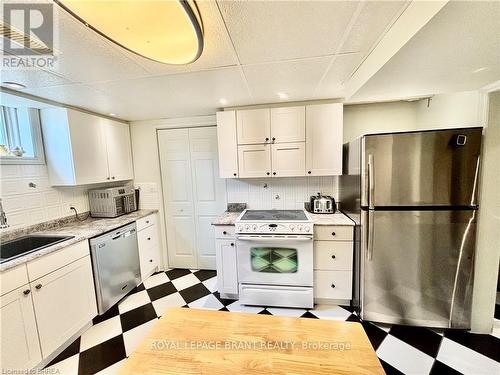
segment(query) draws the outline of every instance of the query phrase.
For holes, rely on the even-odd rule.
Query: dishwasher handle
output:
[[[121,233],[114,237],[112,237],[112,240],[116,240],[122,237],[127,237],[132,234],[136,232],[136,231],[135,227],[134,229],[131,229],[125,232]]]

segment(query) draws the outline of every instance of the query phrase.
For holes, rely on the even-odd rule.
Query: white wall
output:
[[[478,227],[478,237],[476,253],[475,276],[475,281],[473,297],[472,328],[473,332],[488,333],[492,329],[496,295],[496,288],[498,276],[500,255],[500,127],[500,91],[490,94],[488,124],[484,133],[482,156],[482,168],[480,190],[480,207]]]
[[[89,210],[87,194],[89,187],[51,187],[48,176],[48,171],[46,165],[0,165],[0,196],[2,200],[3,207],[6,212],[9,225],[8,230],[19,228],[67,216],[74,214],[68,207],[73,206],[81,213]],[[29,183],[34,183],[36,187],[29,187]]]

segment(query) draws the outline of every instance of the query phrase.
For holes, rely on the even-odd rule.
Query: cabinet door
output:
[[[32,293],[42,353],[45,358],[74,335],[95,317],[97,313],[96,299],[91,266],[90,256],[86,256],[41,278],[32,282],[30,286]]]
[[[130,136],[129,125],[106,119],[102,119],[106,142],[107,152],[107,157],[109,168],[109,176],[111,180],[128,180],[133,179],[133,168]]]
[[[0,310],[1,326],[1,365],[2,369],[30,369],[39,363],[42,359],[31,295],[29,285],[26,285],[1,296],[1,306]]]
[[[70,129],[71,145],[73,159],[75,184],[78,185],[105,182],[109,179],[108,161],[107,156],[105,136],[102,124],[102,118],[73,110],[68,110],[68,120]]]
[[[269,143],[264,145],[246,145],[238,146],[238,161],[239,177],[245,178],[250,177],[265,177],[271,175],[271,149]]]
[[[292,142],[305,142],[305,106],[300,106],[298,107],[271,108],[271,141],[275,143]]]
[[[329,175],[342,175],[342,155],[343,133],[343,105],[339,103],[332,104],[312,105],[306,107],[306,170],[308,175],[318,176]]]
[[[270,141],[270,109],[266,108],[264,109],[241,110],[236,112],[237,124],[237,134],[238,144],[262,144]]]
[[[272,159],[273,177],[282,177],[305,176],[305,142],[298,142],[296,143],[274,144],[272,146]]]
[[[236,243],[234,239],[229,240],[216,240],[216,249],[217,271],[217,284],[219,293],[230,294],[238,294],[238,280],[236,256]]]
[[[158,236],[158,228],[155,224],[143,229],[138,232],[138,245],[140,264],[141,274],[141,278],[143,281],[153,273],[159,265],[159,261],[158,244],[159,241]]]
[[[238,157],[237,146],[236,123],[236,112],[233,111],[216,112],[217,122],[217,129],[219,164],[219,178],[234,178],[238,177]]]

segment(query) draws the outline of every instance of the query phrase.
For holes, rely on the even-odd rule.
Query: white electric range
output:
[[[244,210],[235,222],[237,243],[237,255],[239,286],[239,299],[242,304],[254,305],[313,308],[313,222],[308,213],[303,210]]]

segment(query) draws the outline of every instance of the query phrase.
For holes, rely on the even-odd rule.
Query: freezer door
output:
[[[473,278],[473,263],[476,229],[476,210],[465,211],[362,211],[362,220],[363,233],[362,240],[361,269],[362,318],[367,320],[386,323],[415,325],[435,327],[470,328],[470,312]]]
[[[362,206],[368,207],[393,206],[467,206],[476,205],[476,188],[481,144],[482,128],[460,129],[387,134],[364,136],[361,146],[363,151],[361,156],[362,176]]]

